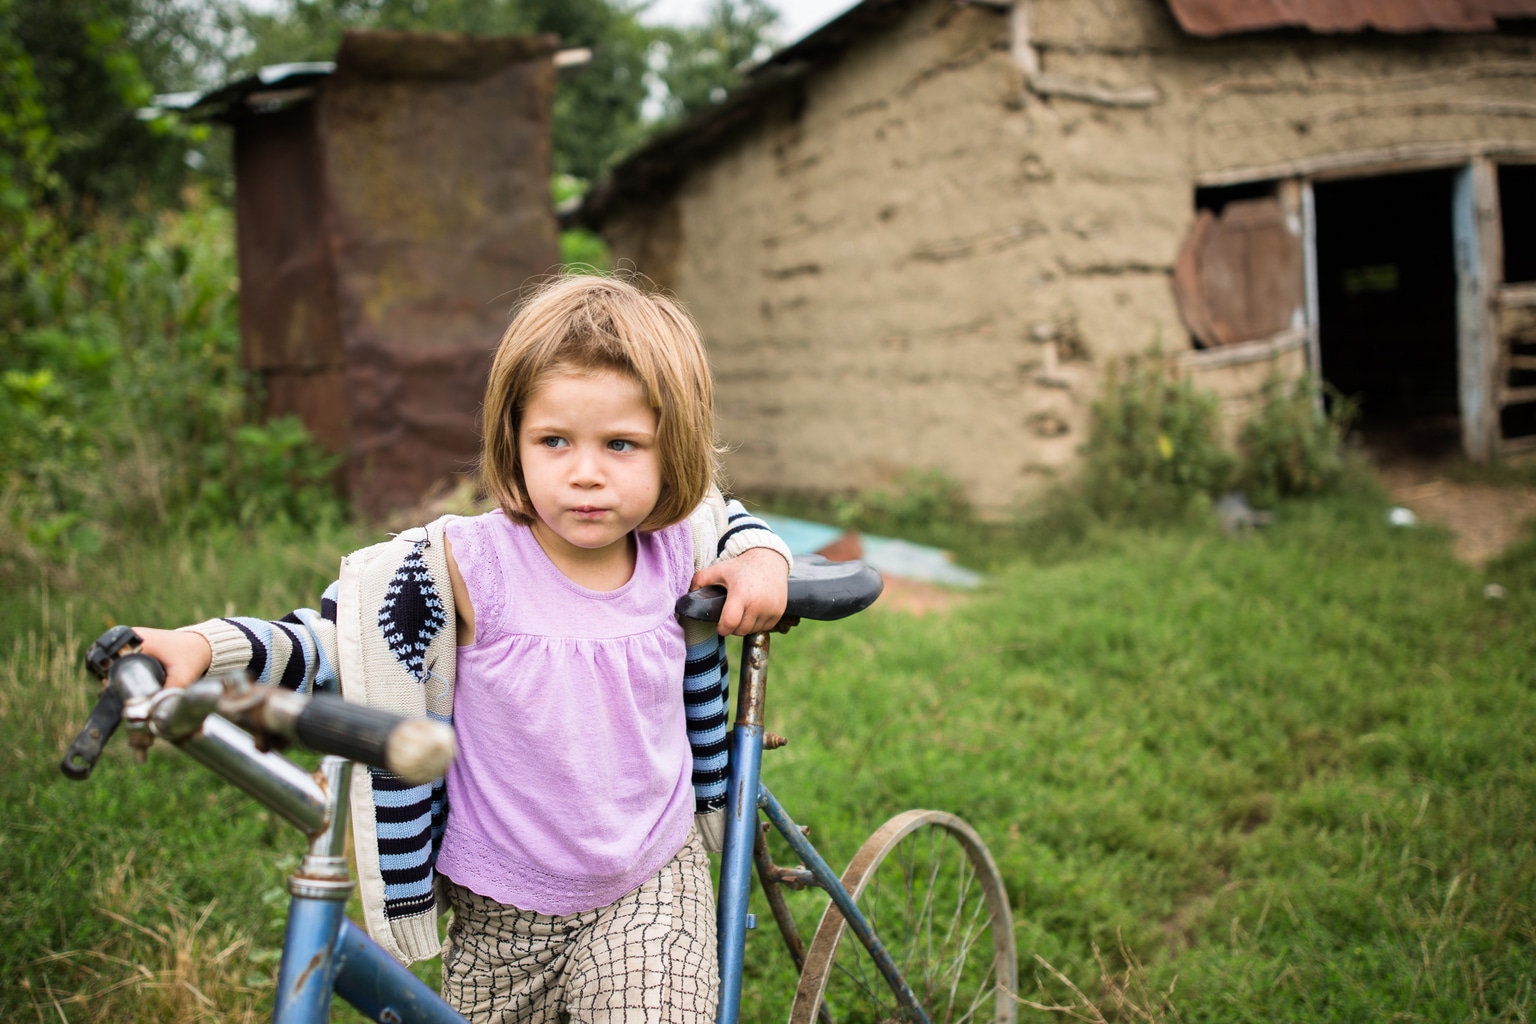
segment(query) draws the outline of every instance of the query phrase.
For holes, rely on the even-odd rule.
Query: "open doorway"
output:
[[[1536,282],[1536,164],[1514,164],[1497,167],[1503,257],[1502,282],[1527,294]],[[1506,371],[1504,383],[1509,389],[1527,394],[1536,384],[1536,312],[1510,310],[1505,313],[1504,336]],[[1503,405],[1500,411],[1500,430],[1507,447],[1536,448],[1536,401],[1528,399]]]
[[[1367,446],[1419,457],[1447,456],[1461,450],[1458,374],[1457,276],[1454,258],[1452,205],[1454,169],[1314,183],[1319,350],[1322,376],[1333,388],[1360,401],[1359,428]]]

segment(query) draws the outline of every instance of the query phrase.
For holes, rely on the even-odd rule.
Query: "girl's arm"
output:
[[[782,618],[787,602],[788,562],[774,547],[753,547],[737,556],[719,561],[695,573],[691,585],[694,589],[710,585],[723,585],[727,590],[727,600],[717,625],[718,634],[743,636],[770,630]]]
[[[299,609],[275,621],[244,617],[219,618],[175,630],[134,627],[143,641],[143,652],[160,660],[167,670],[167,686],[184,687],[204,676],[246,672],[260,683],[273,683],[302,692],[337,690],[337,665],[335,617],[337,584],[333,583],[322,596],[321,609]]]
[[[724,585],[729,595],[717,626],[718,635],[748,635],[770,629],[782,618],[787,602],[787,579],[792,556],[787,545],[762,520],[748,512],[738,499],[724,499],[716,490],[711,492],[695,514],[696,571],[691,586]]]

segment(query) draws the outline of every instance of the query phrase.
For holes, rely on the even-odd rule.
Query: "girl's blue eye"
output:
[[[556,437],[545,437],[538,442],[544,446],[550,448],[564,447],[567,443],[564,438]]]
[[[634,442],[626,440],[614,440],[609,442],[609,448],[614,451],[619,452],[629,452],[635,450],[636,446]]]

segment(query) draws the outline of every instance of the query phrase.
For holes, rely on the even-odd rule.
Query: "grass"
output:
[[[993,571],[985,592],[956,610],[919,619],[879,609],[839,624],[808,623],[774,644],[767,726],[792,742],[765,757],[768,783],[836,866],[884,819],[912,805],[951,809],[973,822],[992,848],[1014,903],[1023,992],[1023,1020],[1340,1021],[1526,1021],[1536,1009],[1536,714],[1536,537],[1481,571],[1454,562],[1443,534],[1387,527],[1380,502],[1357,498],[1282,505],[1274,527],[1238,539],[1195,528],[1172,532],[1101,531],[1071,557],[1017,558]],[[158,749],[137,769],[119,744],[85,785],[63,781],[55,763],[87,707],[79,651],[107,620],[182,622],[225,609],[276,614],[317,593],[352,536],[338,535],[298,545],[229,536],[78,568],[74,583],[35,584],[12,581],[0,655],[0,774],[0,1017],[9,1020],[248,1020],[268,1006],[283,904],[282,879],[299,847],[296,837],[176,753]],[[761,906],[759,931],[749,935],[745,1019],[784,1020],[792,973]],[[813,893],[789,894],[807,938],[822,904]],[[1486,582],[1504,584],[1506,600],[1484,599]]]

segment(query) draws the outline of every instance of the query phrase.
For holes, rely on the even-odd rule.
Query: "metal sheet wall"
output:
[[[235,150],[237,189],[238,256],[241,286],[240,313],[244,364],[264,379],[264,417],[297,413],[328,451],[345,451],[349,438],[341,375],[343,352],[337,314],[334,278],[324,223],[324,203],[314,102],[304,102],[277,112],[236,121]]]
[[[357,508],[372,516],[415,504],[439,481],[472,471],[478,452],[478,413],[490,360],[517,295],[529,280],[558,269],[558,229],[549,194],[553,37],[476,38],[349,32],[316,101],[242,121],[237,128],[243,333],[247,362],[265,375],[269,413],[296,411],[330,449],[345,452],[345,484]]]

